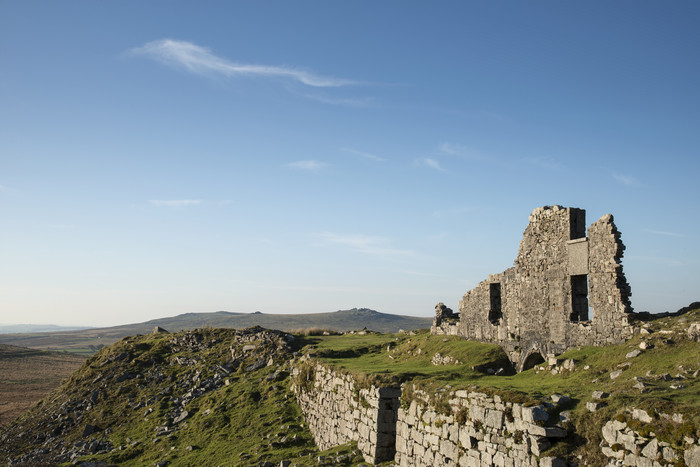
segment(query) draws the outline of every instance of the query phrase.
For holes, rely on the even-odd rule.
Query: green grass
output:
[[[298,406],[289,389],[289,353],[277,351],[274,365],[248,372],[244,368],[260,357],[253,351],[236,370],[225,376],[228,382],[188,403],[185,407],[189,415],[176,431],[157,435],[157,428],[171,423],[169,417],[189,388],[177,384],[183,381],[206,380],[222,370],[219,366],[231,361],[231,348],[235,331],[224,329],[206,329],[195,331],[207,348],[189,348],[173,345],[173,341],[184,334],[159,334],[126,338],[94,355],[60,388],[9,427],[10,432],[14,432],[12,452],[26,452],[36,447],[30,438],[24,438],[19,434],[46,432],[54,429],[67,417],[83,416],[78,423],[62,431],[61,437],[69,446],[82,440],[97,439],[107,440],[117,449],[107,453],[82,456],[81,461],[98,461],[122,465],[150,465],[165,461],[173,465],[193,466],[202,465],[256,465],[261,462],[279,463],[284,459],[300,465],[318,465],[317,456],[327,457],[329,465],[351,465],[361,459],[354,445],[344,445],[327,452],[318,452]],[[88,410],[74,407],[90,399],[96,388],[99,392],[96,405]],[[87,424],[99,427],[95,434],[84,438],[81,433]],[[118,376],[127,372],[133,373],[135,377],[117,382]],[[182,360],[193,359],[194,364],[177,364],[176,357]],[[280,371],[277,379],[267,378],[276,371]],[[64,407],[70,408],[64,416]]]
[[[572,404],[554,411],[571,410],[572,423],[568,428],[576,433],[550,448],[551,455],[581,453],[594,464],[604,462],[598,448],[603,424],[614,417],[630,418],[625,409],[634,407],[646,410],[656,420],[651,424],[660,439],[680,447],[683,436],[700,437],[700,379],[692,374],[700,368],[700,344],[688,339],[686,330],[689,323],[700,321],[700,309],[683,315],[653,321],[647,326],[653,333],[646,335],[637,335],[624,344],[601,347],[584,347],[573,349],[557,358],[575,360],[575,369],[552,374],[545,363],[522,373],[503,376],[490,375],[472,368],[477,367],[497,369],[504,364],[505,354],[499,346],[467,341],[456,337],[433,336],[424,331],[412,336],[406,334],[325,336],[308,343],[306,349],[325,364],[355,375],[361,381],[367,379],[375,384],[395,386],[409,380],[419,388],[439,396],[446,387],[454,390],[463,388],[474,389],[491,394],[497,393],[507,400],[528,404],[549,402],[552,394],[563,394],[572,397]],[[597,389],[611,394],[604,408],[594,413],[587,411],[586,404]],[[430,361],[436,352],[456,358],[461,364],[434,366]],[[636,357],[625,358],[629,352],[638,348],[642,340],[654,346]],[[662,413],[669,414],[684,413],[684,424],[673,423],[662,417]],[[633,387],[637,382],[636,378],[643,379],[649,390],[643,393]],[[617,379],[611,379],[609,374],[629,362]],[[657,377],[667,373],[673,378],[680,374],[682,379],[666,381]],[[679,389],[672,388],[673,384],[685,386]]]
[[[173,465],[255,465],[264,461],[278,463],[284,459],[300,465],[318,465],[317,456],[327,457],[327,464],[353,465],[361,461],[354,445],[345,445],[323,453],[316,449],[299,408],[289,389],[291,352],[277,355],[275,365],[250,372],[243,369],[259,357],[255,351],[235,370],[226,377],[230,382],[187,404],[188,417],[173,434],[156,435],[156,428],[164,425],[178,398],[184,397],[177,382],[210,378],[231,359],[231,344],[236,331],[228,329],[202,329],[195,332],[206,345],[204,349],[175,346],[172,341],[185,333],[128,337],[88,358],[85,364],[61,387],[13,425],[18,433],[54,429],[57,423],[54,411],[89,399],[96,387],[101,390],[97,405],[84,415],[79,424],[61,434],[69,444],[80,440],[86,423],[98,426],[97,438],[109,440],[112,445],[121,449],[105,454],[84,456],[81,460],[127,465],[149,465],[166,460]],[[649,323],[650,335],[638,335],[622,345],[574,348],[558,358],[575,360],[575,369],[554,374],[534,368],[521,373],[502,376],[487,374],[486,370],[508,366],[506,353],[497,345],[466,341],[455,336],[432,336],[428,331],[392,334],[365,333],[334,336],[296,336],[295,348],[334,368],[354,375],[359,383],[395,386],[407,382],[434,395],[441,411],[450,410],[444,396],[451,390],[466,388],[503,396],[505,400],[531,405],[547,401],[554,393],[571,396],[572,421],[568,431],[577,433],[551,446],[550,455],[581,454],[592,466],[604,463],[598,448],[603,423],[616,417],[635,426],[625,409],[635,407],[647,410],[655,419],[650,425],[660,439],[679,447],[685,436],[700,437],[700,381],[691,374],[700,367],[700,346],[685,335],[688,324],[700,320],[700,309],[686,314]],[[592,414],[584,407],[596,389],[611,393],[607,406]],[[432,365],[431,360],[437,352],[460,362],[447,365]],[[629,360],[625,355],[638,347],[642,340],[654,346]],[[684,424],[671,423],[660,414],[683,413]],[[630,364],[616,380],[608,375],[626,361]],[[18,450],[31,448],[33,441],[17,436]],[[651,391],[643,393],[632,387],[643,377]],[[665,381],[654,376],[664,374],[685,376],[681,381]],[[139,376],[116,383],[115,377],[129,371]],[[276,369],[282,373],[277,381],[267,379]],[[175,363],[175,358],[195,361],[192,365]],[[154,377],[156,367],[163,371],[160,379]],[[112,377],[103,387],[98,379]],[[684,384],[684,389],[672,389],[672,384]],[[410,398],[412,389],[405,390],[405,397]]]

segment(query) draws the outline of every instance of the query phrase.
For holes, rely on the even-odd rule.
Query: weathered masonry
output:
[[[629,298],[631,293],[620,263],[625,248],[610,213],[604,216],[590,226],[586,235],[585,210],[555,206],[538,207],[531,214],[513,267],[499,274],[494,274],[464,295],[459,305],[459,316],[439,307],[431,331],[435,334],[452,334],[479,341],[498,343],[503,346],[518,371],[527,369],[543,361],[547,355],[555,355],[580,345],[602,345],[622,342],[632,336],[633,331],[628,322],[628,315],[632,310]]]

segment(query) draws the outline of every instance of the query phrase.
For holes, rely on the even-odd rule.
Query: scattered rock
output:
[[[556,404],[559,405],[565,405],[570,403],[572,399],[568,396],[564,395],[555,394],[551,396],[552,401]]]
[[[593,399],[600,400],[604,399],[609,397],[609,394],[607,392],[601,391],[594,391],[591,396]]]
[[[641,350],[634,350],[626,354],[626,358],[629,359],[634,358],[640,355],[641,354]]]
[[[637,420],[638,420],[644,423],[649,423],[653,421],[653,419],[646,411],[639,409],[634,408],[632,413],[632,417]]]
[[[587,402],[586,406],[589,412],[594,412],[605,406],[605,404],[600,402]]]
[[[173,420],[173,423],[177,424],[185,420],[189,415],[190,414],[186,411],[183,411],[182,413]]]

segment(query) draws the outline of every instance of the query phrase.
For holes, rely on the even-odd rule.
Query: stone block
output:
[[[544,427],[532,424],[528,426],[527,432],[531,434],[536,436],[540,436],[548,438],[563,438],[567,436],[567,431],[560,427]]]
[[[560,405],[565,405],[571,402],[571,398],[568,396],[556,394],[555,394],[551,396],[551,399],[555,404]]]
[[[545,457],[541,458],[539,463],[539,467],[567,467],[568,463],[562,459],[557,457],[553,457],[549,456],[550,457]]]
[[[700,446],[692,446],[684,452],[684,459],[686,466],[691,467],[700,467]]]
[[[653,418],[645,411],[641,409],[637,409],[635,408],[632,413],[632,417],[637,420],[638,420],[644,423],[649,423],[653,421]]]
[[[499,410],[493,409],[487,411],[486,416],[484,420],[484,424],[489,427],[499,430],[503,428],[504,413]]]
[[[545,438],[537,436],[529,436],[530,442],[530,452],[534,455],[539,457],[541,454],[541,452],[551,447],[551,443]]]
[[[453,462],[458,461],[458,448],[456,444],[448,440],[440,440],[440,447],[439,451],[441,455],[449,459]]]
[[[522,418],[525,422],[534,423],[538,421],[546,421],[549,419],[549,415],[546,411],[543,406],[536,406],[532,407],[522,407]]]
[[[677,455],[674,449],[670,447],[664,447],[662,451],[662,455],[664,460],[671,462],[675,461],[677,459]]]

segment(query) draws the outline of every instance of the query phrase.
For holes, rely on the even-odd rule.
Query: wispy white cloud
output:
[[[464,159],[475,160],[480,160],[484,157],[475,151],[463,145],[455,143],[449,142],[444,142],[439,145],[438,150],[438,154],[445,155]]]
[[[181,207],[192,206],[202,204],[203,200],[183,199],[177,200],[149,200],[149,204],[155,207]]]
[[[192,73],[205,75],[209,74],[222,75],[228,77],[246,76],[290,79],[312,87],[336,87],[359,84],[351,80],[323,76],[307,71],[290,67],[246,64],[236,63],[215,55],[207,47],[202,47],[190,42],[168,39],[163,39],[150,42],[140,47],[131,49],[131,53],[148,57],[170,65],[182,67]]]
[[[379,162],[380,162],[387,160],[383,158],[373,154],[364,152],[349,148],[340,148],[340,150],[349,153],[360,156],[364,158]]]
[[[672,232],[665,231],[661,231],[645,228],[644,227],[643,231],[657,235],[667,236],[674,237],[686,237],[685,235]]]
[[[442,142],[439,147],[439,151],[444,154],[451,155],[461,155],[464,151],[465,148],[462,146],[454,143],[446,142]]]
[[[300,160],[302,161],[297,161],[289,163],[285,165],[286,167],[298,170],[317,171],[329,166],[327,163],[314,160]]]
[[[420,164],[439,171],[445,172],[445,169],[441,166],[439,162],[434,159],[430,158],[424,158],[419,160]]]
[[[628,186],[632,185],[636,183],[636,181],[633,177],[626,175],[624,175],[613,172],[612,177],[617,181],[623,184]]]
[[[525,158],[525,161],[532,165],[549,170],[558,171],[565,169],[565,166],[556,159],[551,157],[545,156],[538,156],[536,157]]]
[[[363,234],[340,234],[329,232],[317,233],[317,237],[329,244],[341,245],[350,248],[351,250],[367,254],[380,256],[393,255],[411,255],[415,252],[408,250],[404,250],[393,248],[389,239],[382,237],[362,235]]]

